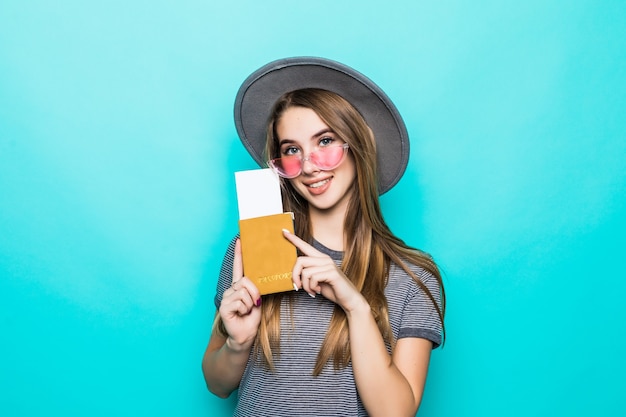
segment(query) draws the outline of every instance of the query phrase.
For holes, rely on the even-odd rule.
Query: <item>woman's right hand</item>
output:
[[[224,292],[221,304],[219,310],[220,315],[228,334],[227,344],[230,349],[237,351],[245,350],[250,348],[256,336],[261,318],[261,296],[259,291],[252,281],[243,276],[243,270],[240,239],[238,239],[235,245],[235,249],[233,265],[233,278],[231,287]]]

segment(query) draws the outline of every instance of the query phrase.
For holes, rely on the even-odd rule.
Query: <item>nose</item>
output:
[[[304,174],[309,175],[319,171],[320,169],[312,162],[311,161],[310,155],[301,159],[302,171]]]

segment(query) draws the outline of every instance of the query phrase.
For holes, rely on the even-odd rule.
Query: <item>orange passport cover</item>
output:
[[[294,233],[293,214],[289,212],[239,220],[240,236],[244,274],[256,284],[261,294],[267,294],[293,290],[292,270],[297,258],[296,247],[283,237],[282,228]]]

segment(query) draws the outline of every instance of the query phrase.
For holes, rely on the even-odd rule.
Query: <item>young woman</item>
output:
[[[379,195],[394,186],[403,173],[408,159],[408,141],[404,125],[392,102],[373,82],[351,68],[321,58],[291,58],[270,63],[251,75],[243,84],[236,99],[235,119],[242,140],[257,162],[266,161],[280,175],[285,209],[295,214],[295,235],[284,231],[284,237],[297,247],[300,255],[293,268],[294,292],[261,296],[252,281],[243,275],[240,244],[236,238],[231,242],[222,265],[215,300],[218,311],[202,366],[208,390],[223,398],[238,390],[237,416],[414,416],[420,405],[432,349],[441,345],[445,299],[439,270],[429,255],[406,245],[386,227],[379,205]]]

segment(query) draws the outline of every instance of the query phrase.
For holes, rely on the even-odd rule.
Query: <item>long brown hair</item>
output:
[[[372,132],[358,111],[347,101],[335,93],[318,89],[302,89],[285,94],[274,105],[267,128],[266,159],[280,156],[276,126],[284,112],[292,106],[310,108],[348,145],[355,161],[356,175],[344,223],[345,243],[342,270],[368,301],[385,342],[393,348],[394,342],[389,320],[387,302],[384,292],[391,263],[398,265],[411,276],[428,297],[437,311],[442,324],[445,313],[445,295],[439,269],[429,255],[408,246],[391,232],[383,218],[379,202],[375,140]],[[273,354],[279,354],[280,322],[280,305],[284,297],[291,297],[290,292],[265,296],[262,306],[262,317],[255,345],[255,354],[262,356],[269,367],[273,369]],[[348,328],[347,318],[342,308],[336,305],[321,349],[318,354],[314,375],[318,375],[328,361],[332,358],[335,368],[345,367],[350,359]],[[284,210],[294,212],[296,233],[304,240],[312,242],[311,226],[308,214],[308,202],[298,194],[289,181],[281,180]],[[410,269],[407,263],[417,265],[432,274],[439,282],[441,293],[441,305],[439,305],[431,292]]]

